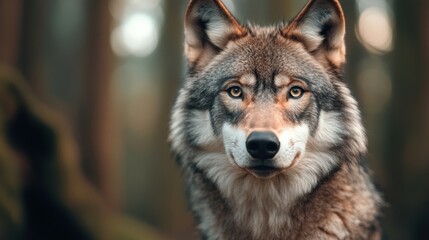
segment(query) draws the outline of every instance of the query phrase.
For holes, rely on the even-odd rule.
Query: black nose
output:
[[[261,160],[272,159],[278,152],[280,147],[280,143],[278,139],[274,133],[270,132],[252,132],[248,137],[246,143],[247,150],[252,157],[256,159]]]

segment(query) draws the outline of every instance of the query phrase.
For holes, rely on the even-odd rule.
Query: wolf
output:
[[[366,166],[367,141],[357,103],[347,86],[343,76],[343,67],[346,60],[345,41],[345,18],[338,0],[310,0],[296,17],[287,24],[281,23],[274,26],[262,27],[249,24],[240,24],[220,0],[190,0],[185,17],[185,55],[187,63],[186,80],[179,93],[172,112],[169,140],[186,182],[190,208],[195,217],[202,239],[380,239],[381,234],[379,220],[382,201],[381,194],[375,189]]]

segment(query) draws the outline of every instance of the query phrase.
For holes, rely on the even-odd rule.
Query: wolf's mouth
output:
[[[253,166],[248,168],[248,170],[249,172],[257,177],[262,178],[268,178],[272,177],[282,170],[278,168],[271,166],[261,165],[259,166]]]

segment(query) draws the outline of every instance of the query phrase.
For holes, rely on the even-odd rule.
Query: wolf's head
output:
[[[276,176],[292,174],[298,176],[307,171],[319,178],[328,173],[341,162],[365,152],[365,138],[356,104],[341,78],[341,68],[345,61],[345,23],[341,6],[337,0],[311,0],[297,16],[287,25],[283,24],[273,27],[259,27],[248,25],[241,25],[231,14],[220,0],[192,0],[188,6],[185,22],[185,53],[188,64],[188,73],[185,85],[181,91],[173,113],[170,137],[175,151],[181,155],[197,156],[206,153],[216,153],[223,154],[223,160],[214,161],[207,158],[193,158],[192,163],[203,168],[210,168],[211,164],[224,165],[223,170],[228,169],[247,177],[270,179]]]

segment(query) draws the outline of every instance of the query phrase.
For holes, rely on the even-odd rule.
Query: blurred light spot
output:
[[[386,11],[380,8],[371,7],[364,10],[359,17],[357,29],[357,34],[359,39],[368,50],[374,53],[384,53],[388,52],[392,50],[393,40],[393,34],[392,23],[390,17]]]
[[[122,35],[123,35],[124,45],[129,52],[130,53],[139,56],[146,56],[153,52],[157,46],[158,40],[158,33],[155,20],[151,17],[145,14],[134,14],[124,21]]]
[[[364,108],[368,110],[371,113],[377,113],[383,110],[383,109],[390,100],[392,93],[392,81],[386,66],[380,59],[376,58],[364,58],[360,63],[358,68],[359,72],[358,77],[358,84],[359,94],[361,97]]]
[[[122,56],[131,55],[139,57],[143,57],[147,56],[153,52],[156,48],[158,44],[159,35],[155,19],[147,14],[143,13],[137,13],[131,15],[125,19],[123,23],[112,32],[111,41],[112,47],[114,51],[117,55]]]

